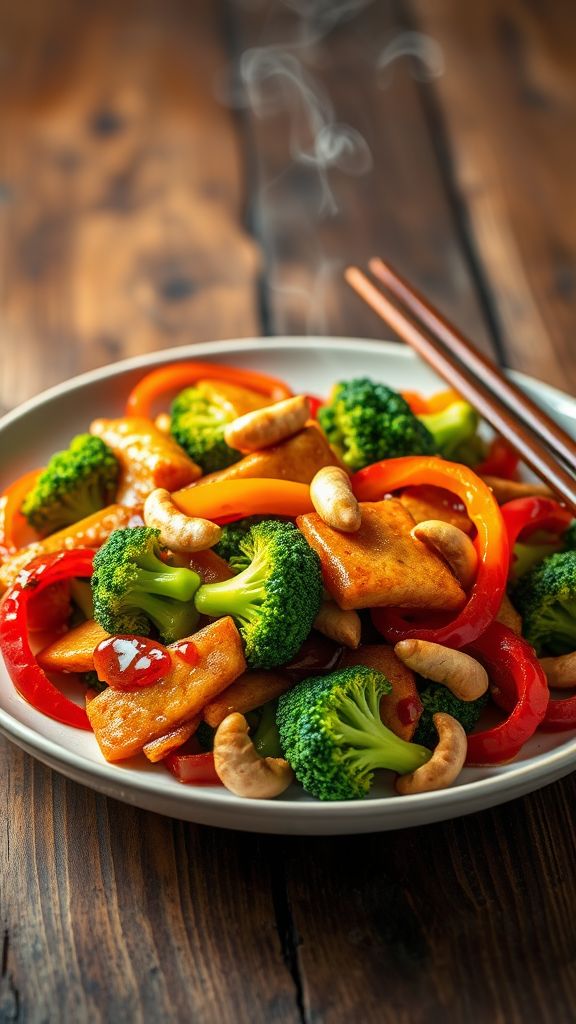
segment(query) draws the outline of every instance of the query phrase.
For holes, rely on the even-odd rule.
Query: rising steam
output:
[[[335,214],[338,209],[328,178],[328,172],[335,168],[348,175],[363,175],[372,168],[371,153],[364,137],[353,126],[336,121],[333,106],[325,90],[306,70],[296,53],[270,46],[246,50],[240,60],[240,75],[250,107],[257,116],[264,117],[286,110],[290,113],[289,151],[293,161],[317,170],[321,186],[321,213]]]
[[[404,31],[393,35],[384,47],[377,60],[377,69],[381,72],[389,68],[401,58],[408,57],[413,58],[412,74],[418,80],[424,82],[430,81],[441,76],[444,72],[445,66],[443,51],[438,42],[428,35],[415,31]]]

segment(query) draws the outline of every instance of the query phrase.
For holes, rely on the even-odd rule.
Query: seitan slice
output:
[[[230,617],[225,617],[210,624],[189,638],[197,650],[198,661],[193,665],[185,658],[172,653],[172,666],[166,677],[143,689],[127,691],[109,688],[90,701],[87,707],[87,714],[102,752],[108,761],[120,761],[141,752],[145,745],[187,722],[201,712],[204,707],[246,670],[246,666],[240,634]],[[181,647],[185,641],[181,640],[167,648],[170,652]]]
[[[148,494],[156,488],[164,488],[171,491],[184,487],[200,477],[201,471],[172,437],[165,434],[149,420],[143,417],[125,417],[116,419],[97,419],[91,423],[90,432],[98,436],[111,448],[120,465],[120,478],[117,500],[124,505],[142,505]]]
[[[355,609],[378,606],[392,606],[410,609],[426,608],[448,610],[458,609],[466,602],[464,592],[443,560],[410,535],[415,520],[397,499],[388,499],[380,502],[361,503],[362,521],[360,529],[353,534],[345,534],[326,525],[315,512],[298,517],[297,524],[321,559],[325,588],[342,609]]]
[[[310,424],[297,434],[282,443],[261,451],[252,453],[225,469],[202,477],[194,486],[202,486],[219,481],[252,478],[282,479],[309,484],[318,470],[326,466],[340,464],[337,457],[321,432],[315,425]]]

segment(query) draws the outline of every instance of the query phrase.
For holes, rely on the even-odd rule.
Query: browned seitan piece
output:
[[[354,609],[378,606],[392,606],[410,609],[424,608],[448,610],[460,609],[466,600],[464,592],[443,560],[409,534],[415,521],[397,499],[389,499],[373,503],[361,503],[362,521],[360,529],[352,534],[345,534],[326,525],[315,512],[298,517],[297,524],[321,560],[325,587],[341,608]]]

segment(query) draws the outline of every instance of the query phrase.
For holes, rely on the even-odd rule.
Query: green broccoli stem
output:
[[[412,772],[429,760],[432,752],[425,747],[402,740],[381,722],[379,708],[379,695],[373,689],[367,701],[365,691],[357,688],[353,696],[349,695],[343,698],[337,712],[332,713],[332,727],[339,742],[345,742],[350,748],[344,756],[366,772],[379,768],[391,769],[401,774]]]
[[[199,614],[192,602],[168,601],[161,597],[156,597],[144,591],[132,590],[122,603],[127,612],[136,609],[143,611],[155,626],[165,642],[171,643],[194,632],[198,624]]]
[[[138,559],[139,568],[137,578],[131,583],[130,588],[143,593],[153,594],[183,602],[191,601],[201,584],[201,578],[197,573],[190,569],[167,566],[158,560],[159,571],[155,568],[149,569],[141,567],[145,559]]]
[[[477,431],[479,419],[475,410],[466,401],[456,401],[438,413],[420,414],[418,418],[433,436],[435,445],[438,451],[449,457],[461,445],[471,440]]]
[[[267,574],[267,560],[265,555],[257,555],[248,567],[229,580],[200,586],[195,597],[195,606],[200,613],[215,617],[229,614],[245,621],[250,621],[253,612],[264,599]]]

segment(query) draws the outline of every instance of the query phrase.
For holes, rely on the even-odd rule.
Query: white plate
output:
[[[519,797],[569,773],[576,764],[576,733],[542,734],[531,740],[513,763],[496,768],[466,769],[455,787],[448,790],[403,798],[393,794],[390,777],[379,780],[372,796],[363,801],[321,803],[308,798],[296,786],[277,801],[240,800],[222,788],[183,786],[161,767],[142,762],[113,766],[104,762],[93,735],[61,725],[39,714],[18,695],[0,664],[0,730],[36,758],[74,780],[117,799],[153,811],[196,822],[242,830],[287,834],[348,834],[402,828],[459,816]],[[54,450],[66,446],[72,434],[84,430],[93,417],[121,415],[128,389],[151,367],[175,360],[205,358],[264,371],[287,380],[294,389],[324,394],[336,379],[367,374],[394,386],[431,392],[439,387],[439,380],[405,348],[393,344],[352,339],[280,338],[201,344],[128,360],[84,375],[47,391],[0,420],[0,491],[18,474],[44,463]],[[576,402],[562,393],[530,379],[516,375],[522,385],[566,426],[576,435]]]

